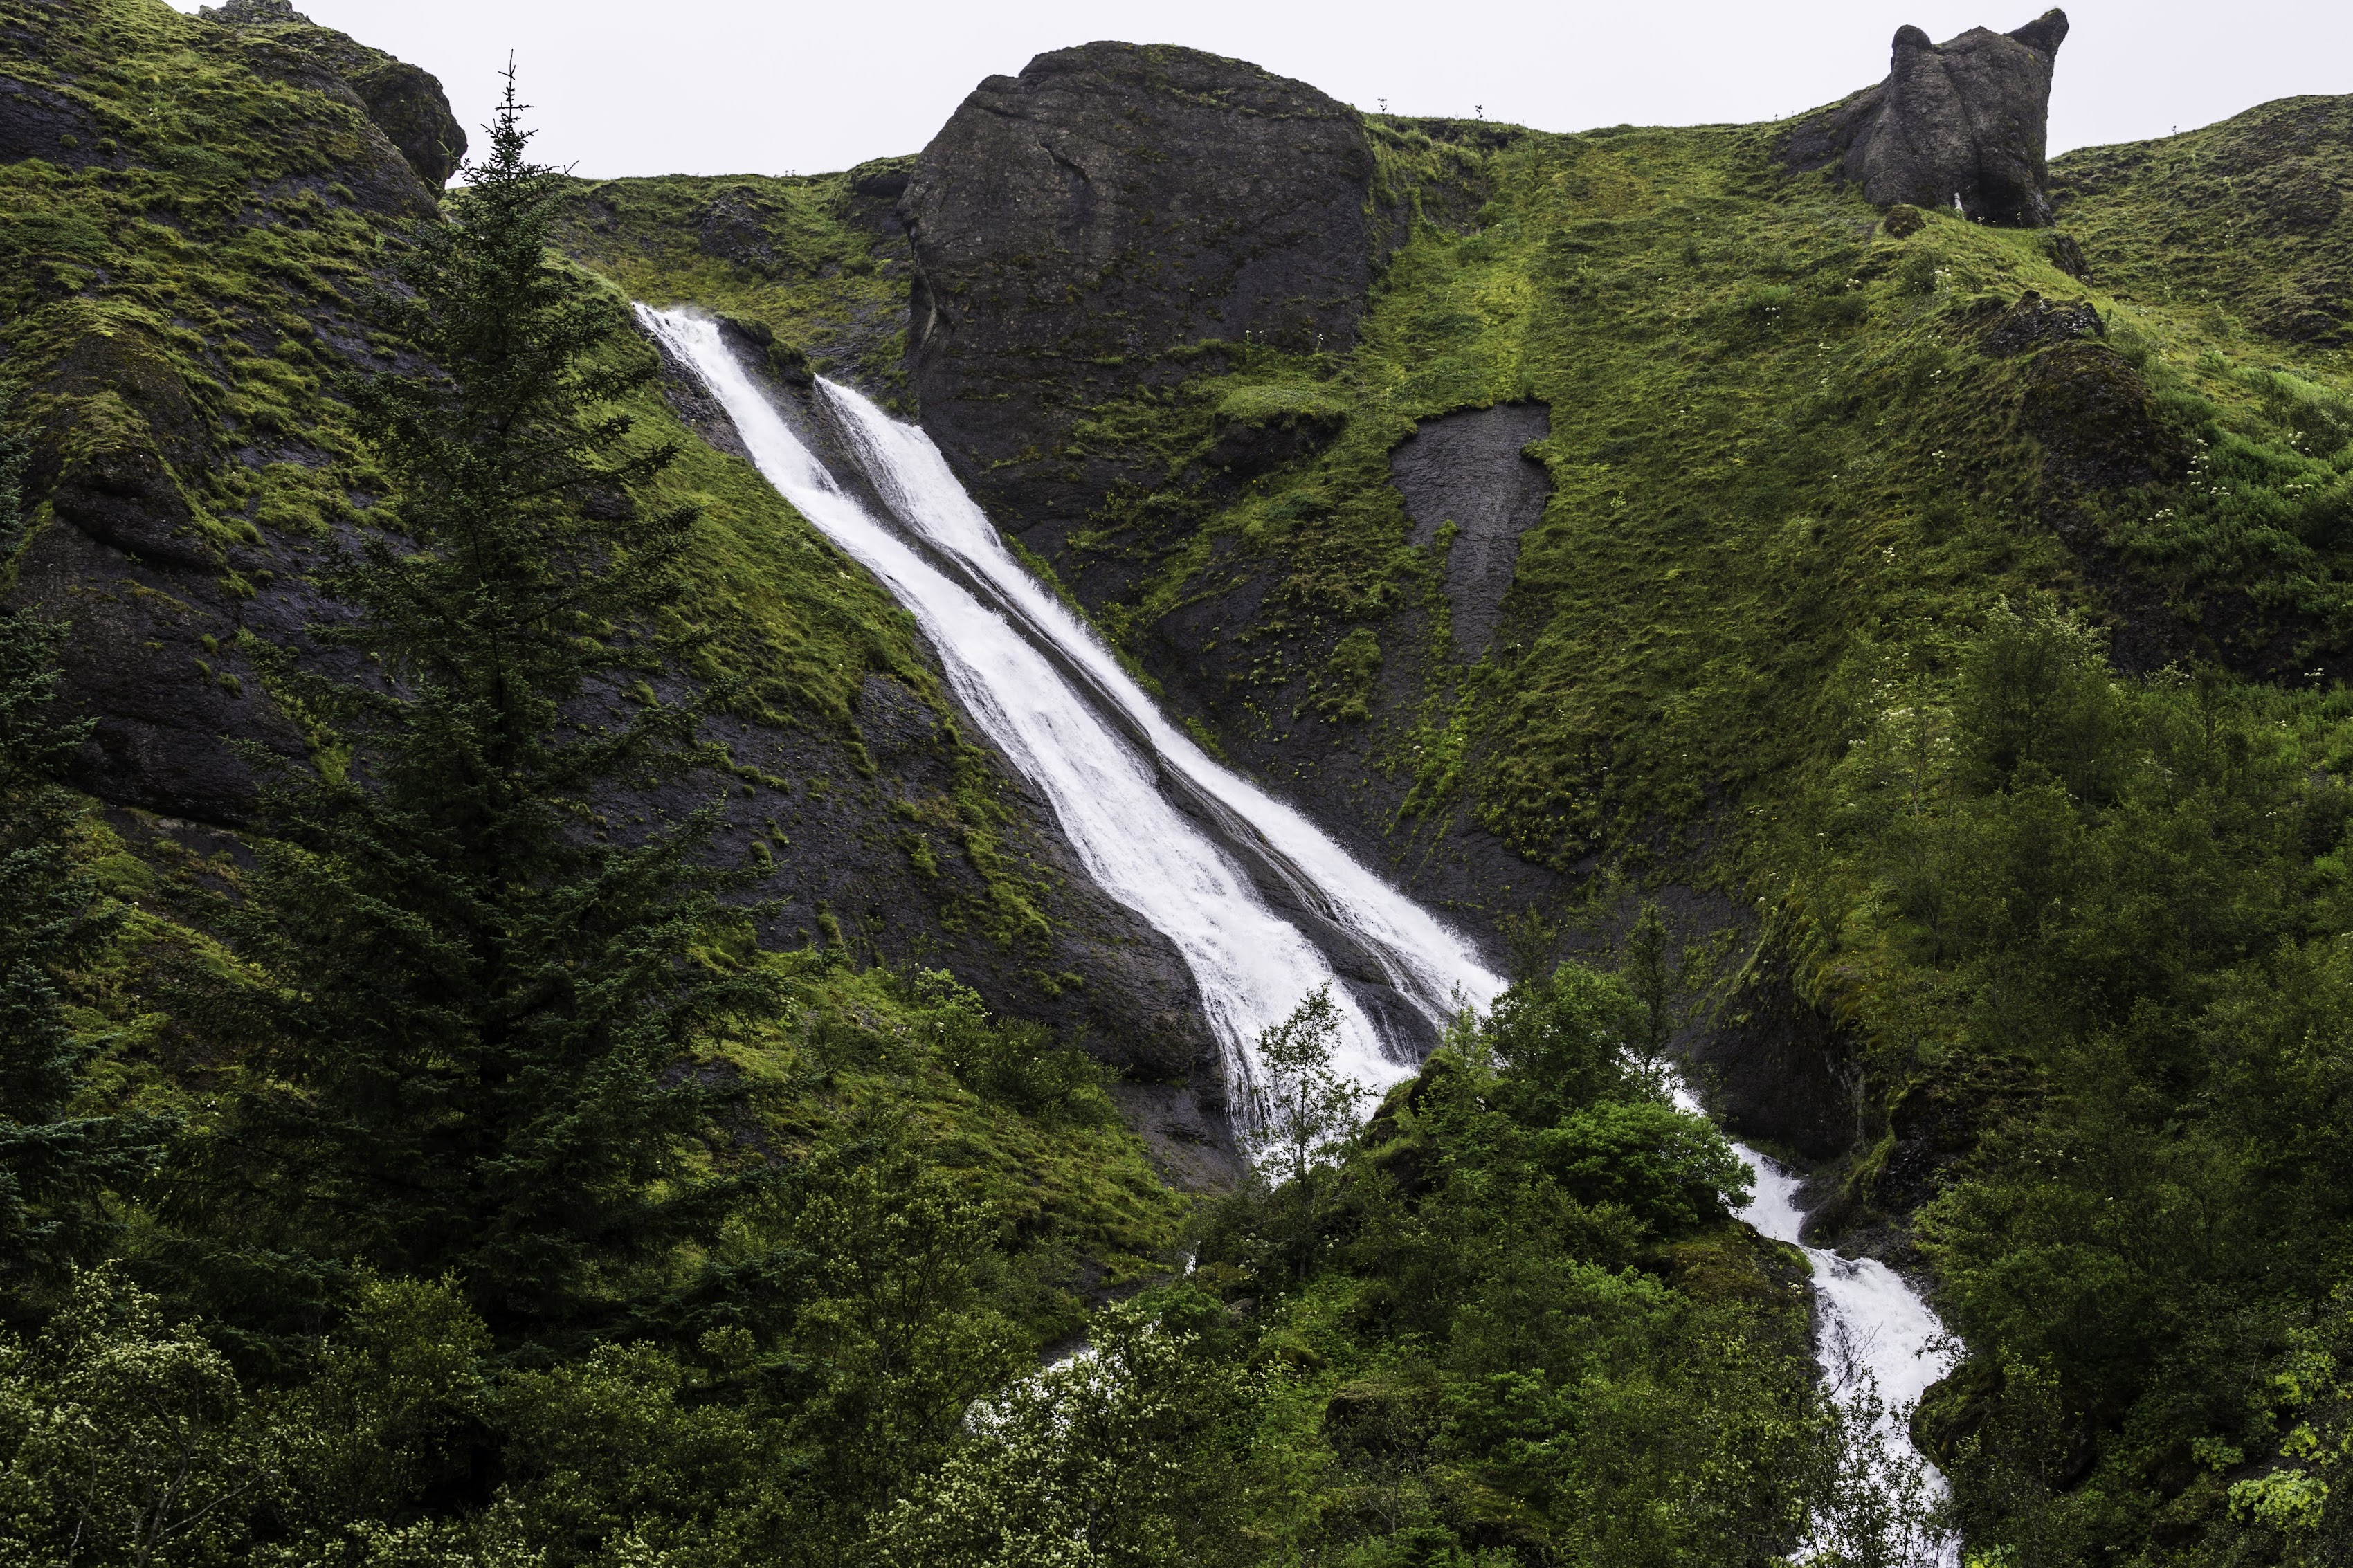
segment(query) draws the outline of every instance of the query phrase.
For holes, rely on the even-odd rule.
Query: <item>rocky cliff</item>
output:
[[[0,231],[0,348],[22,392],[15,417],[29,437],[29,527],[7,549],[5,599],[66,622],[64,698],[95,726],[72,774],[138,851],[169,859],[174,840],[219,848],[266,828],[253,779],[257,753],[306,764],[313,740],[273,693],[272,651],[320,658],[306,628],[337,613],[311,582],[322,561],[371,522],[376,481],[345,425],[340,395],[347,376],[414,363],[370,310],[385,248],[436,213],[436,191],[465,145],[431,77],[276,5],[235,0],[210,18],[186,18],[151,0],[82,0],[74,5],[8,9],[0,44],[0,176],[10,193]],[[1214,1139],[1215,1086],[1190,978],[1166,942],[1093,888],[1040,804],[962,721],[905,620],[736,460],[693,437],[658,399],[634,412],[689,447],[674,480],[705,512],[691,615],[715,635],[721,664],[759,692],[711,732],[731,753],[730,770],[609,803],[610,825],[626,835],[725,795],[722,848],[764,868],[758,890],[783,905],[762,934],[777,946],[840,947],[855,959],[949,967],[1002,1013],[1036,1020],[1167,1092],[1162,1118]],[[887,213],[898,189],[851,200]],[[1210,1118],[1182,1087],[1198,1079]]]
[[[1239,62],[1182,48],[1099,43],[1038,56],[1017,76],[985,79],[922,153],[900,205],[915,261],[907,349],[910,383],[929,430],[982,500],[1034,549],[1051,555],[1115,485],[1151,479],[1127,455],[1071,447],[1073,426],[1104,396],[1179,379],[1204,344],[1252,342],[1301,353],[1344,353],[1354,344],[1374,260],[1366,210],[1374,160],[1356,113],[1311,87]]]

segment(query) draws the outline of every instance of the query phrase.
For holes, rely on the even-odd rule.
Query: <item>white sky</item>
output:
[[[1034,53],[1101,38],[1182,44],[1249,59],[1370,110],[1386,96],[1391,112],[1493,117],[1548,130],[1765,120],[1827,102],[1883,77],[1894,28],[1914,22],[1940,40],[1977,24],[2008,30],[2031,18],[2044,0],[1788,0],[1778,5],[1707,0],[1368,0],[1312,5],[1289,0],[295,0],[298,11],[436,72],[470,133],[486,119],[508,51],[514,51],[543,157],[587,175],[819,172],[920,148],[982,76],[1016,73]],[[2079,0],[2059,62],[2052,110],[2051,150],[2167,134],[2291,93],[2353,93],[2353,4],[2331,0]]]

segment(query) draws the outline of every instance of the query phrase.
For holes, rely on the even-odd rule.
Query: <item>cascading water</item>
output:
[[[1874,1439],[1890,1456],[1902,1457],[1911,1450],[1905,1416],[1931,1384],[1949,1371],[1955,1357],[1939,1321],[1902,1276],[1876,1258],[1849,1259],[1831,1250],[1806,1246],[1799,1237],[1805,1216],[1793,1201],[1800,1182],[1761,1153],[1735,1143],[1757,1173],[1754,1195],[1740,1215],[1767,1237],[1799,1247],[1809,1260],[1816,1304],[1818,1355],[1835,1385],[1865,1375],[1882,1404]],[[1932,1543],[1918,1568],[1950,1568],[1959,1561],[1958,1542],[1947,1540]],[[1941,1496],[1946,1487],[1941,1474],[1928,1466],[1926,1478],[1931,1496]]]
[[[1285,1016],[1310,992],[1330,984],[1345,1026],[1337,1068],[1377,1089],[1412,1069],[1390,1052],[1314,944],[1264,903],[1227,852],[1161,793],[1161,773],[1273,868],[1305,907],[1341,929],[1380,964],[1394,988],[1434,1025],[1464,1005],[1485,1008],[1503,986],[1460,936],[1363,866],[1295,811],[1217,763],[1163,716],[1091,629],[1018,563],[921,429],[896,422],[853,390],[820,381],[823,395],[863,470],[901,527],[968,577],[995,606],[910,546],[843,490],[746,374],[711,321],[688,310],[638,307],[643,322],[699,375],[733,420],[757,468],[810,521],[887,585],[931,639],[959,700],[1017,767],[1040,788],[1092,877],[1173,940],[1193,972],[1235,1079],[1250,1082],[1258,1031]],[[1887,1409],[1875,1437],[1895,1453],[1909,1447],[1900,1416],[1950,1364],[1933,1313],[1901,1278],[1883,1264],[1805,1247],[1813,1271],[1822,1361],[1835,1381],[1867,1371]],[[1741,1215],[1766,1236],[1801,1247],[1795,1179],[1757,1152],[1734,1144],[1757,1173],[1756,1193]],[[1948,1543],[1929,1563],[1952,1561]]]
[[[1256,1081],[1251,1052],[1261,1030],[1283,1020],[1310,993],[1329,985],[1342,1025],[1334,1067],[1376,1090],[1410,1073],[1413,1063],[1384,1048],[1382,1036],[1314,942],[1269,908],[1229,854],[1161,792],[1153,757],[1140,751],[1024,632],[885,527],[837,483],[742,368],[712,321],[684,310],[639,310],[642,321],[699,375],[730,416],[761,473],[819,530],[881,580],[911,612],[936,651],[957,698],[1015,766],[1039,788],[1088,871],[1103,889],[1169,937],[1190,967],[1235,1085]],[[1388,933],[1396,948],[1377,950],[1416,986],[1407,994],[1424,1008],[1441,1009],[1455,992],[1483,1006],[1501,987],[1464,944],[1296,816],[1226,774],[1225,795],[1266,810],[1246,817],[1308,874],[1332,879],[1335,919],[1361,920],[1370,943]],[[1067,612],[1045,598],[1068,628],[1067,639],[1052,638],[1053,621],[1026,615],[1055,650],[1122,701],[1123,715],[1149,713],[1149,701]],[[929,475],[919,470],[897,493],[921,497]],[[1196,770],[1206,777],[1222,772],[1200,756]]]
[[[1485,1007],[1503,988],[1462,938],[1367,869],[1293,809],[1218,763],[1173,723],[1126,674],[1099,637],[1018,563],[921,428],[897,422],[851,388],[819,381],[864,469],[902,526],[984,581],[1013,615],[1084,672],[1091,686],[1143,737],[1155,759],[1197,797],[1213,803],[1226,820],[1247,833],[1302,900],[1352,935],[1379,963],[1391,984],[1439,1028],[1463,1005]]]

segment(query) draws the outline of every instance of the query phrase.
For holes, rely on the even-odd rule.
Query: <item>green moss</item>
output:
[[[657,306],[690,302],[768,327],[783,352],[817,373],[853,379],[895,406],[903,389],[903,321],[907,288],[903,240],[877,216],[889,202],[858,195],[859,183],[913,160],[885,160],[844,173],[802,178],[676,176],[581,183],[562,232],[566,249],[639,300]]]

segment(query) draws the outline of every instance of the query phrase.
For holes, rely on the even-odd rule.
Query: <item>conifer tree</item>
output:
[[[88,734],[90,724],[64,720],[57,711],[57,650],[65,628],[22,609],[0,615],[0,1291],[14,1296],[53,1279],[66,1264],[89,1255],[107,1226],[102,1195],[134,1180],[153,1160],[155,1126],[143,1119],[72,1114],[79,1068],[99,1043],[75,1037],[64,1018],[57,972],[91,955],[115,924],[88,874],[74,863],[69,839],[76,803],[55,776]],[[23,442],[0,441],[0,558],[13,549],[20,531]]]
[[[621,307],[546,253],[561,174],[530,161],[512,74],[481,163],[445,223],[421,230],[396,267],[407,296],[385,302],[395,329],[431,370],[378,376],[353,389],[359,430],[391,485],[391,524],[321,576],[350,617],[313,628],[322,644],[355,654],[342,675],[286,671],[289,689],[349,747],[349,765],[282,777],[265,795],[274,833],[244,899],[218,921],[255,973],[243,983],[196,984],[200,1014],[244,1049],[248,1081],[227,1127],[195,1165],[187,1203],[282,1256],[363,1259],[392,1272],[458,1273],[502,1339],[549,1343],[617,1310],[629,1268],[698,1232],[729,1189],[689,1162],[686,1142],[708,1126],[714,1092],[688,1062],[718,1019],[773,1000],[760,973],[709,956],[744,920],[718,896],[742,879],[705,864],[715,806],[633,844],[601,841],[598,812],[618,790],[680,774],[708,757],[691,738],[713,695],[647,705],[611,725],[598,721],[627,666],[647,667],[657,613],[674,599],[692,512],[635,502],[675,451],[640,439],[613,403],[655,374]]]

